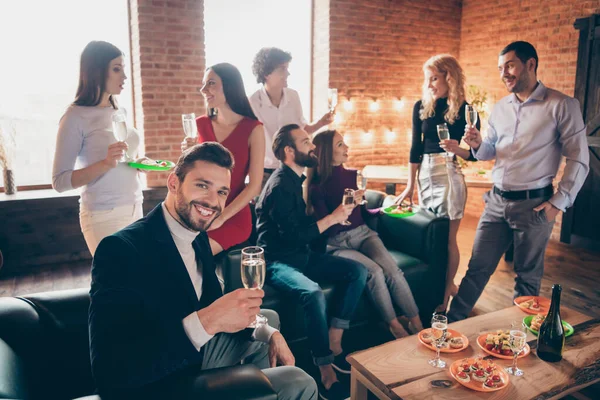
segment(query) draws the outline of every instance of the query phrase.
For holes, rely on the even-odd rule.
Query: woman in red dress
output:
[[[260,193],[263,171],[265,147],[263,126],[257,119],[252,110],[246,95],[241,74],[235,66],[227,63],[221,63],[208,68],[204,76],[201,91],[207,103],[208,115],[197,118],[198,135],[198,143],[210,141],[218,142],[230,150],[234,157],[235,164],[231,178],[231,189],[222,213],[210,226],[208,234],[213,255],[245,241],[249,238],[252,228],[252,218],[249,202]],[[182,144],[182,151],[196,144],[193,139],[186,138]],[[245,177],[249,175],[249,184],[245,185]]]

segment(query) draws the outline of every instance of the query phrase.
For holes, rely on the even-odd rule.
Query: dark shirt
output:
[[[319,220],[333,212],[342,202],[343,195],[346,188],[356,190],[357,186],[356,179],[358,170],[346,169],[341,165],[333,167],[332,174],[322,186],[319,182],[311,183],[310,188],[310,197],[314,210],[315,217]],[[325,232],[328,236],[332,237],[341,232],[353,229],[365,223],[362,216],[361,207],[356,207],[348,219],[352,224],[347,226],[339,224],[333,225]]]
[[[311,216],[306,215],[306,204],[302,195],[302,186],[305,176],[298,176],[289,166],[283,165],[274,171],[265,185],[256,206],[257,222],[257,244],[264,248],[267,263],[275,261],[281,261],[300,268],[304,266],[308,260],[310,242],[320,235],[316,219]]]
[[[434,111],[434,115],[424,120],[420,120],[420,112],[422,105],[422,100],[416,102],[413,110],[412,127],[412,143],[410,153],[410,163],[421,163],[423,154],[443,153],[444,151],[439,145],[440,141],[437,132],[437,124],[447,123],[448,127],[450,138],[456,140],[460,143],[463,136],[466,124],[465,109],[466,101],[461,105],[458,117],[453,124],[449,124],[444,118],[445,113],[448,107],[447,98],[437,99]],[[477,161],[470,150],[468,161]],[[478,117],[476,127],[480,130],[480,122]]]

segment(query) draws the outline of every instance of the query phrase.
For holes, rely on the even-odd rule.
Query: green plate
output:
[[[534,335],[538,336],[538,331],[535,330],[530,327],[532,319],[534,318],[534,315],[528,315],[530,316],[526,316],[523,320],[523,322],[527,327],[527,329],[531,331]],[[565,337],[567,337],[571,336],[574,332],[574,328],[567,322],[563,320],[562,323],[563,327],[565,330]]]
[[[154,171],[167,171],[171,169],[175,166],[175,163],[165,160],[155,160],[156,165],[152,164],[146,164],[133,162],[127,163],[130,167],[138,169]],[[164,163],[167,165],[160,165]]]
[[[398,218],[404,218],[412,216],[418,212],[419,208],[418,206],[412,206],[412,212],[396,213],[391,212],[393,211],[398,207],[395,205],[382,209],[383,213],[391,217]]]

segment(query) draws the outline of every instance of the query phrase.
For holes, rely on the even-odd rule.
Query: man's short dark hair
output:
[[[539,62],[538,56],[535,47],[529,43],[524,41],[516,41],[511,43],[501,50],[500,56],[504,55],[511,51],[514,51],[516,56],[525,64],[529,59],[533,58],[536,62],[535,69],[536,74]]]
[[[285,147],[289,146],[296,149],[294,139],[292,135],[292,131],[296,129],[300,129],[299,125],[295,124],[290,124],[284,126],[278,130],[273,140],[272,149],[274,154],[279,161],[284,162],[285,160]]]
[[[253,61],[252,70],[258,83],[264,84],[267,76],[271,74],[276,68],[283,64],[291,61],[292,59],[291,53],[282,50],[277,48],[272,47],[270,48],[262,48],[255,56]]]
[[[175,175],[177,176],[180,182],[183,182],[190,169],[192,169],[196,161],[204,161],[228,169],[230,172],[234,166],[234,159],[232,154],[229,150],[219,143],[215,142],[203,142],[205,143],[198,144],[184,151],[178,160],[174,170]]]

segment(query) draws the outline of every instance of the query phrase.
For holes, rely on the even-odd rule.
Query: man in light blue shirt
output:
[[[500,52],[498,67],[501,78],[510,94],[496,104],[490,117],[488,135],[484,140],[477,129],[467,126],[465,130],[465,140],[478,160],[496,160],[492,173],[494,188],[483,196],[486,204],[478,226],[468,270],[452,303],[448,315],[449,320],[454,321],[466,318],[477,301],[504,252],[514,242],[514,269],[516,273],[514,296],[538,295],[543,274],[544,254],[557,214],[572,205],[589,171],[589,154],[580,106],[577,100],[545,86],[537,78],[538,57],[535,49],[530,43],[519,41],[508,45]],[[566,167],[555,192],[552,184],[560,165],[563,155],[566,159]]]

